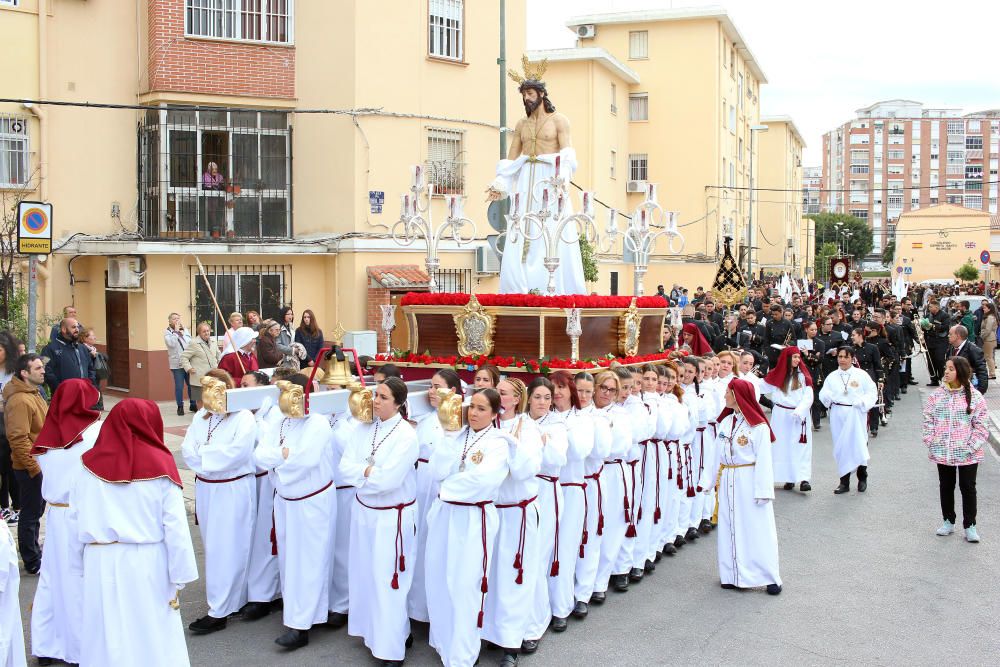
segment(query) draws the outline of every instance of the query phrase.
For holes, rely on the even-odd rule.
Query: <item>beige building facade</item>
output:
[[[762,117],[761,123],[768,130],[756,133],[756,141],[759,145],[759,165],[755,182],[754,225],[757,229],[754,257],[754,265],[767,273],[779,274],[785,272],[794,277],[810,277],[814,258],[807,250],[811,243],[807,237],[811,226],[805,224],[801,193],[803,185],[802,154],[805,143],[793,120],[786,116]]]
[[[1000,271],[994,262],[1000,262],[1000,230],[992,231],[991,216],[986,212],[951,204],[941,204],[907,212],[900,215],[896,228],[895,260],[891,270],[893,276],[897,275],[897,268],[901,268],[907,281],[916,283],[926,280],[955,280],[954,271],[967,262],[971,262],[981,270],[980,254],[985,250],[991,251],[990,269],[980,273],[992,280],[1000,279]]]

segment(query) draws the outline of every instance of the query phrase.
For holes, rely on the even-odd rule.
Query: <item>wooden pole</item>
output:
[[[210,283],[208,279],[202,263],[197,255],[193,255],[197,263],[200,275],[201,276],[221,322],[226,326],[227,321],[217,301]],[[242,371],[245,373],[246,369],[242,361],[239,351],[236,347],[227,326],[225,332],[225,336],[229,343],[237,354],[237,359]]]

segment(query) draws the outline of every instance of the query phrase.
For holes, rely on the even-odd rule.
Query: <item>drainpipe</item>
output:
[[[35,105],[26,102],[23,106],[37,118],[39,123],[38,149],[39,159],[38,177],[39,181],[38,193],[41,201],[48,202],[48,121],[45,111]],[[38,0],[38,24],[37,28],[38,48],[38,99],[47,100],[47,58],[48,54],[47,31],[48,0]],[[45,281],[43,312],[52,303],[52,281],[48,279],[48,271],[38,270],[36,274]],[[42,269],[41,265],[36,263],[37,269]]]

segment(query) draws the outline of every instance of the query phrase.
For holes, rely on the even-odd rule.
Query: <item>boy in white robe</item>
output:
[[[596,593],[596,587],[604,530],[604,492],[602,483],[605,461],[611,456],[612,444],[611,422],[603,412],[598,411],[593,401],[595,390],[595,379],[588,373],[581,373],[574,379],[581,406],[578,415],[593,434],[593,448],[584,461],[585,493],[585,539],[581,537],[580,556],[576,564],[574,595],[576,602],[574,609],[574,616],[582,617],[587,614],[591,603],[601,604],[605,599],[606,583],[600,593]]]
[[[849,491],[851,473],[856,471],[858,479],[858,492],[866,492],[868,475],[867,465],[870,458],[868,443],[867,413],[878,401],[877,387],[866,372],[854,366],[854,350],[846,346],[837,350],[838,369],[829,374],[825,379],[819,394],[820,401],[828,408],[833,442],[833,453],[837,464],[840,483],[833,493],[840,495]]]

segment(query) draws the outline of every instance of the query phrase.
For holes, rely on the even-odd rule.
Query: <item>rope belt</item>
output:
[[[255,473],[247,473],[235,477],[224,479],[209,479],[196,475],[195,477],[197,481],[199,481],[210,484],[216,484],[231,483]],[[195,525],[199,525],[197,510],[197,503],[195,498]]]
[[[521,512],[521,517],[518,546],[513,563],[513,568],[517,570],[517,575],[514,582],[520,586],[523,582],[523,552],[526,539],[526,523],[527,507],[537,499],[537,495],[528,499],[509,504],[496,504],[495,506],[499,509],[519,508]]]
[[[555,511],[555,520],[554,541],[553,556],[550,568],[549,577],[555,577],[559,575],[559,523],[558,476],[554,476],[538,474],[536,477],[552,484],[552,488]]]
[[[51,507],[64,508],[68,508],[71,506],[67,503],[63,503],[49,502],[47,504]]]
[[[801,427],[801,431],[799,441],[800,444],[804,444],[807,443],[807,435],[806,422],[802,420]],[[790,406],[774,403],[774,407],[785,409],[794,412],[795,408]]]
[[[658,445],[655,450],[655,494],[654,525],[658,524],[661,517],[660,496],[660,449]],[[657,445],[662,444],[666,448],[666,441],[659,441]]]
[[[408,502],[389,506],[371,506],[362,501],[357,495],[356,498],[357,502],[363,506],[369,509],[381,511],[397,511],[397,526],[395,542],[396,555],[394,559],[394,573],[391,582],[391,588],[395,590],[399,588],[398,577],[398,572],[405,572],[405,559],[402,528],[402,514],[404,509],[415,504],[415,499]]]
[[[111,542],[92,542],[88,543],[88,546],[105,546],[114,544],[118,544],[121,542],[117,541],[113,541]]]
[[[492,500],[473,502],[448,501],[442,500],[442,502],[456,506],[465,507],[476,507],[480,509],[481,521],[482,549],[483,558],[482,556],[481,604],[477,620],[477,627],[482,629],[484,618],[484,610],[485,596],[488,591],[487,575],[488,569],[488,553],[486,523],[486,506],[493,504]]]
[[[832,405],[844,407],[856,407],[853,405],[834,402],[833,401]]]
[[[679,441],[673,441],[677,443],[676,453],[677,473],[676,482],[678,490],[683,490],[684,488],[683,484],[684,468],[683,469],[682,451],[684,447]]]
[[[692,455],[690,443],[685,443],[684,447],[686,466],[686,475],[687,489],[686,496],[690,498],[695,496],[695,490],[692,478],[693,476]],[[678,488],[684,488],[680,484]]]
[[[333,485],[333,481],[331,480],[321,488],[315,491],[301,497],[289,498],[282,496],[275,491],[275,495],[289,502],[295,502],[307,499],[315,496],[325,491]],[[272,547],[272,556],[276,556],[278,552],[274,514],[274,510],[272,506],[272,526],[270,536]]]
[[[632,520],[631,505],[629,501],[628,489],[627,485],[625,469],[622,459],[616,459],[611,462],[618,465],[620,470],[623,489],[623,498],[624,516],[627,527],[625,536],[631,538],[635,537],[636,533],[635,526]],[[634,467],[633,469],[633,481],[634,479]]]
[[[597,535],[602,537],[604,525],[603,502],[603,491],[600,477],[603,472],[603,465],[600,470],[591,475],[585,475],[585,478],[594,480],[597,490],[597,496],[598,504],[597,509],[598,513],[597,530]],[[586,527],[589,507],[585,504],[585,518],[583,540],[583,544],[586,544],[588,535]],[[586,494],[585,496],[585,503],[586,503]]]
[[[736,469],[741,468],[754,467],[756,463],[749,463],[747,464],[720,464],[717,475],[716,492],[716,496],[712,519],[713,524],[718,524],[719,495],[719,489],[721,485],[721,475],[723,470],[728,469]]]
[[[337,486],[336,485],[335,490],[347,490],[345,489],[356,488],[352,485],[343,485],[341,486]]]
[[[417,469],[421,463],[425,464],[429,464],[429,459],[422,458],[418,458],[414,465],[414,468]]]
[[[267,475],[269,471],[265,471],[261,472],[255,473],[255,478],[259,478],[263,477]]]
[[[587,542],[588,537],[587,526],[588,502],[586,492],[587,484],[584,482],[567,482],[565,483],[560,483],[560,486],[565,487],[578,487],[583,491],[584,505],[583,529],[581,538],[580,549],[580,558],[583,558],[584,554],[584,546]]]

